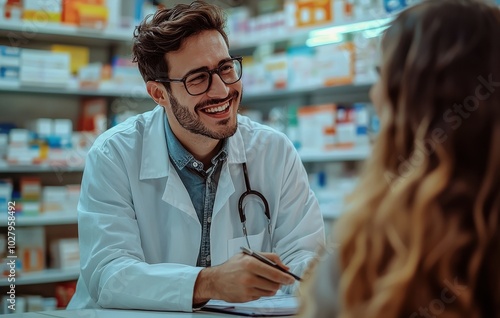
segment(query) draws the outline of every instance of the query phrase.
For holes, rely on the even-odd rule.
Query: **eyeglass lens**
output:
[[[201,94],[207,91],[211,83],[211,75],[210,71],[202,71],[191,74],[185,78],[185,85],[187,90],[190,94],[195,95]],[[232,84],[238,81],[241,77],[242,69],[240,60],[229,60],[217,68],[216,72],[220,77],[222,81],[226,84]]]

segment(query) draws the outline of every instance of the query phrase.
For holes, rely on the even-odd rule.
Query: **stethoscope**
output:
[[[249,181],[247,168],[246,163],[242,163],[245,182],[246,187],[246,191],[240,196],[238,205],[238,209],[243,232],[249,249],[251,249],[250,244],[248,238],[246,226],[246,216],[243,207],[243,201],[246,197],[250,195],[254,195],[258,197],[264,204],[264,213],[267,218],[268,226],[267,225],[269,236],[271,233],[271,220],[269,208],[269,205],[265,197],[259,192],[251,189],[250,183]]]

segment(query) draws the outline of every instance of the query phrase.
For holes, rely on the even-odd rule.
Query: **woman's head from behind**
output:
[[[471,163],[478,162],[478,149],[490,150],[490,147],[478,147],[491,140],[491,129],[500,111],[500,11],[480,1],[466,0],[432,0],[416,6],[400,14],[385,33],[382,43],[381,79],[372,90],[372,98],[378,98],[375,102],[383,121],[385,131],[391,135],[382,135],[381,141],[389,144],[392,149],[405,158],[411,157],[415,141],[419,141],[427,155],[432,154],[439,145],[446,148],[451,156],[471,159]],[[394,162],[388,161],[389,168],[394,167]],[[475,151],[460,152],[466,149]],[[459,152],[453,153],[453,148]]]
[[[412,7],[400,14],[385,32],[382,42],[381,76],[379,82],[372,88],[371,95],[381,119],[381,130],[357,191],[350,201],[346,217],[339,222],[341,250],[343,309],[344,317],[421,317],[421,308],[441,317],[500,317],[490,312],[500,304],[500,275],[497,270],[500,262],[500,10],[481,1],[467,0],[429,0]]]

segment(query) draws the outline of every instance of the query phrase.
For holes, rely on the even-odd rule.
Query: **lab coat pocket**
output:
[[[267,245],[270,245],[264,241],[267,235],[267,231],[265,229],[258,234],[254,235],[248,235],[248,239],[250,246],[252,250],[265,252],[268,251]],[[240,246],[248,247],[248,245],[245,236],[241,237],[235,238],[228,240],[227,253],[228,259],[236,254],[241,252]]]

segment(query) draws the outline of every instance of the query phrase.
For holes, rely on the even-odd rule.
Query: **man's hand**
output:
[[[229,302],[244,302],[258,299],[264,296],[273,296],[282,285],[294,284],[294,278],[287,274],[243,253],[239,253],[221,265],[203,269],[198,276],[194,288],[193,304],[199,304],[207,301],[211,299],[217,299]],[[276,254],[268,253],[261,253],[288,271],[289,268],[283,264]]]

